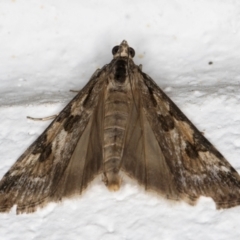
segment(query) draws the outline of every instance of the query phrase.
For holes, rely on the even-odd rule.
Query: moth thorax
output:
[[[114,79],[117,83],[122,84],[124,84],[125,81],[127,76],[127,62],[124,60],[121,59],[119,60],[115,63],[114,75]]]
[[[121,179],[118,173],[110,172],[106,173],[105,172],[105,177],[104,181],[106,186],[108,187],[109,191],[118,191],[120,188],[121,183]]]

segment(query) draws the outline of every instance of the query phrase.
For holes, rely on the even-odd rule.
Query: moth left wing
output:
[[[181,199],[184,199],[193,204],[201,196],[211,197],[215,202],[218,208],[229,208],[240,204],[240,176],[232,166],[228,162],[204,136],[199,131],[188,119],[181,111],[154,82],[149,76],[139,70],[135,77],[138,78],[138,90],[141,97],[141,105],[145,116],[154,135],[156,140],[151,144],[158,144],[160,150],[159,161],[164,161],[166,163],[164,171],[169,172],[169,177],[173,180],[175,188],[171,187],[175,194],[168,194],[166,191],[166,195],[177,196]],[[161,176],[155,174],[155,181],[164,181]],[[154,190],[162,192],[162,188],[156,189],[156,184]],[[172,180],[168,184],[172,185]],[[154,141],[154,137],[150,138]]]
[[[13,205],[17,204],[17,213],[31,212],[51,201],[58,201],[65,197],[77,194],[81,194],[82,190],[86,188],[87,184],[101,171],[102,157],[102,152],[100,134],[102,117],[102,106],[103,102],[102,97],[102,90],[104,86],[104,71],[100,70],[93,76],[89,82],[63,110],[35,142],[29,147],[4,176],[0,182],[0,212],[6,212],[10,210]]]
[[[146,116],[145,111],[143,108],[143,101],[139,87],[138,80],[138,76],[136,73],[129,79],[132,79],[131,83],[132,87],[132,96],[131,109],[129,112],[128,123],[126,129],[126,134],[123,154],[121,166],[121,170],[131,177],[137,180],[140,185],[144,186],[145,190],[149,191],[150,190],[156,191],[165,197],[177,200],[179,198],[179,194],[176,188],[173,175],[168,167],[165,156],[163,155],[162,150],[158,143],[152,128]]]

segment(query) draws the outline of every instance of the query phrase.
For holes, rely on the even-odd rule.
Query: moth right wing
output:
[[[36,211],[37,207],[42,207],[47,203],[53,201],[60,201],[62,198],[71,196],[75,194],[81,194],[82,190],[86,188],[88,183],[101,171],[102,157],[102,141],[100,137],[102,129],[102,107],[103,101],[102,96],[104,84],[104,70],[99,70],[91,79],[88,83],[60,113],[56,118],[34,143],[30,146],[3,177],[0,183],[0,212],[8,212],[16,203],[17,207],[17,213],[27,213]]]

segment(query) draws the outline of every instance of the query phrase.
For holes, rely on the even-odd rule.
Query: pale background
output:
[[[69,89],[82,89],[96,69],[110,62],[112,58],[111,49],[125,38],[136,51],[135,63],[143,65],[143,71],[150,75],[226,158],[240,173],[240,15],[240,0],[158,0],[152,1],[130,0],[91,0],[0,0],[0,173],[0,179],[19,156],[47,126],[50,122],[34,122],[26,119],[27,115],[41,117],[58,113],[74,95]],[[98,178],[79,199],[67,200],[60,204],[50,204],[45,208],[29,215],[15,215],[15,208],[8,214],[0,214],[0,240],[17,239],[100,239],[104,240],[139,239],[207,239],[240,239],[240,207],[217,211],[212,200],[203,197],[194,208],[183,203],[174,205],[146,193],[134,183],[125,180],[122,189],[115,193],[110,193]]]

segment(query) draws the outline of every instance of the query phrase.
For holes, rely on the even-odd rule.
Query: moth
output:
[[[183,200],[194,206],[200,196],[210,197],[214,200],[218,209],[233,207],[240,204],[240,177],[238,173],[218,151],[199,131],[169,98],[146,73],[142,72],[142,67],[134,64],[133,59],[135,52],[125,40],[118,46],[112,48],[113,60],[101,69],[96,71],[87,84],[60,113],[37,139],[20,157],[0,181],[0,212],[8,212],[13,206],[17,204],[17,213],[30,213],[52,201],[58,202],[65,198],[80,195],[87,186],[97,175],[102,174],[104,183],[110,191],[116,191],[120,188],[122,180],[121,171],[134,179],[147,190],[156,192],[166,198],[176,200]]]

